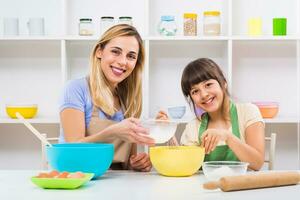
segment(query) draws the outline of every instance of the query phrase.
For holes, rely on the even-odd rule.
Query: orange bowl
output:
[[[279,108],[277,106],[273,107],[275,106],[271,107],[273,106],[259,106],[259,109],[263,118],[273,118],[277,115]]]

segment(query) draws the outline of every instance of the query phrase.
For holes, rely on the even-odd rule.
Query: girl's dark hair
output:
[[[207,80],[212,79],[216,80],[219,84],[223,91],[224,95],[222,110],[225,111],[224,102],[226,103],[225,99],[229,98],[229,93],[227,87],[227,82],[220,67],[212,60],[208,58],[199,58],[189,63],[185,68],[182,75],[181,81],[181,85],[182,91],[188,103],[192,104],[194,110],[195,112],[195,105],[191,97],[190,98],[190,93],[192,86],[193,86]]]

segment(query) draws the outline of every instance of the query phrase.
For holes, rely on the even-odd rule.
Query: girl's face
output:
[[[209,113],[215,112],[220,110],[221,109],[224,96],[224,93],[220,85],[217,81],[213,79],[209,79],[209,80],[201,82],[197,84],[192,86],[190,93],[190,95],[193,101],[196,105],[197,106]]]
[[[100,64],[102,71],[112,87],[116,87],[118,83],[122,82],[125,79],[129,76],[134,69],[136,65],[137,60],[139,51],[139,45],[137,39],[133,36],[124,36],[118,37],[113,39],[107,43],[104,49],[98,49],[96,53],[97,58],[101,59]]]

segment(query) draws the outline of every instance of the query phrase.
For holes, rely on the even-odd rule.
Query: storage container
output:
[[[173,16],[167,15],[163,15],[165,16],[161,16],[161,20],[159,24],[158,31],[160,35],[165,36],[172,36],[176,35],[177,29],[177,27],[175,21],[175,17]]]
[[[92,19],[90,18],[82,18],[80,19],[79,28],[79,35],[88,36],[93,35],[94,33]]]
[[[210,35],[208,36],[215,35],[220,35],[221,30],[220,13],[219,11],[206,11],[204,12],[203,25],[203,34],[206,35]]]
[[[184,13],[184,36],[196,36],[197,34],[197,14],[193,13]]]

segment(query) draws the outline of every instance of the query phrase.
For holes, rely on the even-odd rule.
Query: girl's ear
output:
[[[103,51],[102,53],[102,51],[99,47],[96,51],[96,57],[100,59],[101,59]]]

